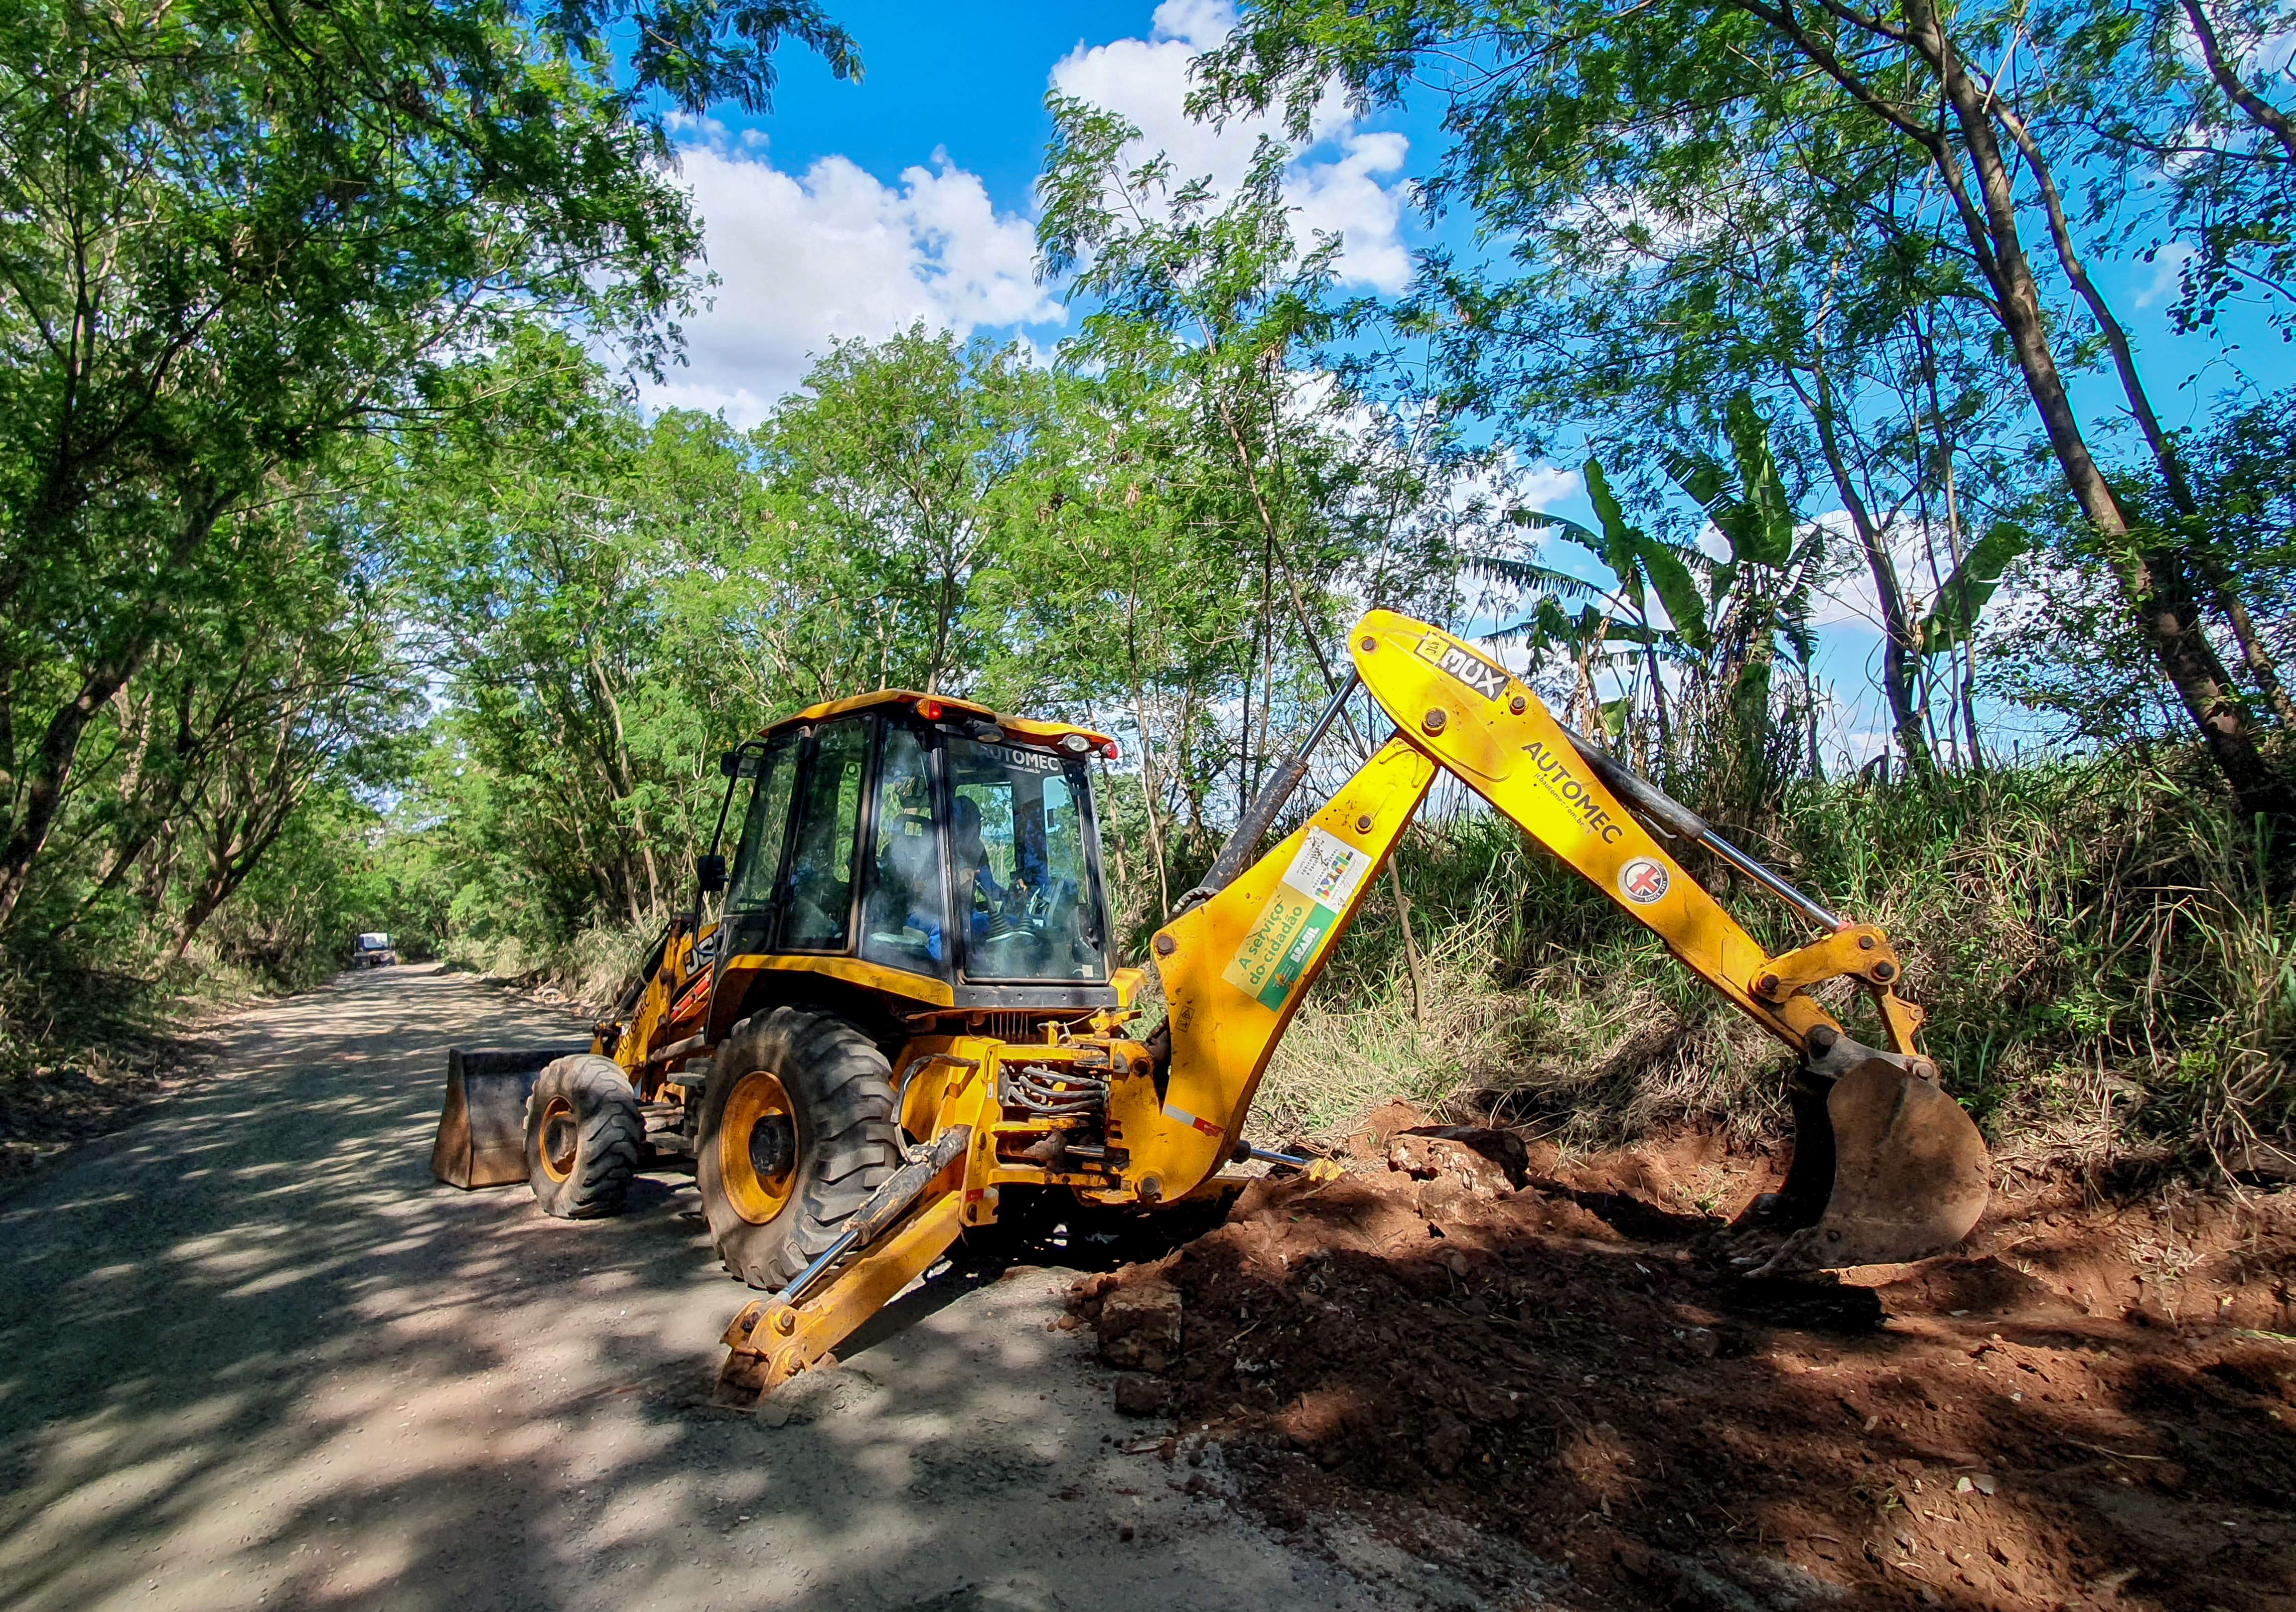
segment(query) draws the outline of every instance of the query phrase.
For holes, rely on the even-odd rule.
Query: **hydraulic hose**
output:
[[[1673,835],[1703,846],[1720,859],[1764,887],[1820,927],[1832,931],[1842,928],[1843,921],[1719,835],[1702,815],[1670,798],[1588,740],[1564,725],[1562,729],[1581,757],[1611,791],[1639,814]]]

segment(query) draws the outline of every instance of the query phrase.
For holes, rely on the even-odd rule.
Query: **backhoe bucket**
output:
[[[1913,1260],[1939,1254],[1966,1238],[1983,1213],[1988,1195],[1989,1157],[1978,1129],[1963,1108],[1935,1084],[1886,1059],[1872,1057],[1847,1071],[1824,1093],[1796,1087],[1796,1151],[1781,1199],[1783,1210],[1800,1226],[1756,1276]]]
[[[524,1154],[528,1098],[542,1068],[561,1058],[590,1051],[589,1043],[570,1046],[483,1051],[448,1049],[446,1099],[434,1144],[431,1168],[437,1179],[459,1188],[472,1189],[526,1181],[529,1173]]]

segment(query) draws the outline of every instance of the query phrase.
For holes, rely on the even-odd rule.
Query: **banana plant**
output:
[[[1770,724],[1771,673],[1781,644],[1807,675],[1816,645],[1810,624],[1813,584],[1824,555],[1824,528],[1800,516],[1787,491],[1768,442],[1767,426],[1749,392],[1740,391],[1726,405],[1725,431],[1732,462],[1726,466],[1709,456],[1679,453],[1669,459],[1669,473],[1700,506],[1729,550],[1727,560],[1712,562],[1707,573],[1710,675],[1729,689],[1729,700],[1750,754],[1766,747]]]
[[[2012,521],[1996,521],[1964,555],[1944,581],[1932,604],[1915,628],[1917,648],[1925,656],[1956,649],[1974,635],[1976,618],[1998,585],[2006,568],[2032,546],[2030,534]]]
[[[1620,736],[1630,700],[1601,700],[1593,684],[1592,665],[1608,644],[1637,645],[1646,672],[1661,748],[1671,742],[1666,698],[1657,651],[1675,638],[1702,655],[1710,647],[1705,598],[1690,566],[1704,557],[1676,549],[1628,523],[1599,461],[1590,456],[1582,466],[1585,482],[1599,523],[1599,530],[1553,512],[1516,510],[1510,515],[1514,524],[1536,532],[1551,532],[1596,558],[1618,580],[1609,591],[1578,577],[1533,562],[1489,556],[1478,560],[1477,568],[1486,575],[1541,593],[1526,618],[1489,636],[1526,639],[1535,651],[1564,650],[1579,671],[1582,697],[1613,740]],[[1654,622],[1647,603],[1653,593],[1665,613],[1665,628]],[[1564,615],[1557,598],[1583,603],[1576,619]]]

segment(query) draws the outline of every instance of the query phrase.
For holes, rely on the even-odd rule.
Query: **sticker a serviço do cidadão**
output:
[[[1299,852],[1270,896],[1259,920],[1222,973],[1224,980],[1266,1007],[1280,1011],[1351,902],[1374,864],[1370,855],[1312,825]]]

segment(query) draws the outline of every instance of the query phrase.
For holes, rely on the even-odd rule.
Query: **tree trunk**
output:
[[[1152,744],[1135,653],[1132,659],[1131,692],[1135,719],[1141,743],[1144,806],[1152,854],[1156,864],[1160,922],[1171,912],[1167,855],[1158,806],[1159,789]]]
[[[2048,164],[2021,120],[2004,109],[1999,114],[2036,176],[2045,203],[2051,235],[2063,270],[2103,335],[2124,393],[2161,476],[2172,506],[2187,525],[2188,556],[2234,636],[2248,674],[2284,728],[2296,729],[2296,708],[2229,570],[2211,547],[2183,463],[2150,401],[2125,330],[2089,276],[2071,236],[2070,221]]]
[[[52,716],[21,789],[21,802],[12,833],[0,850],[0,928],[4,928],[22,896],[62,800],[80,742],[88,724],[129,676],[149,645],[140,644],[130,653],[100,663],[85,673],[75,697]]]
[[[1959,167],[1942,141],[1931,150],[1941,176],[1953,193],[1982,271],[1995,291],[1997,312],[2054,455],[2081,510],[2105,544],[2141,634],[2244,810],[2277,821],[2296,814],[2296,798],[2264,761],[2244,713],[2227,690],[2223,667],[2197,626],[2170,556],[2145,553],[2136,545],[2126,520],[2087,444],[2051,350],[2040,295],[2019,234],[2013,186],[1994,131],[1988,98],[1967,75],[1930,0],[1907,0],[1912,41],[1940,78],[1982,197],[1982,217],[1969,202]]]
[[[2183,8],[2194,29],[2214,81],[2252,122],[2269,132],[2291,160],[2296,160],[2296,127],[2286,115],[2257,94],[2238,75],[2236,65],[2226,61],[2214,24],[2200,0],[2183,0]]]
[[[1808,397],[1824,458],[1852,523],[1875,586],[1883,621],[1882,684],[1896,734],[1913,775],[1925,780],[1934,775],[1936,768],[1914,696],[1911,656],[1916,652],[1911,620],[1895,567],[1867,507],[1855,486],[1839,444],[1830,381],[1822,369],[1815,372],[1816,397]]]

